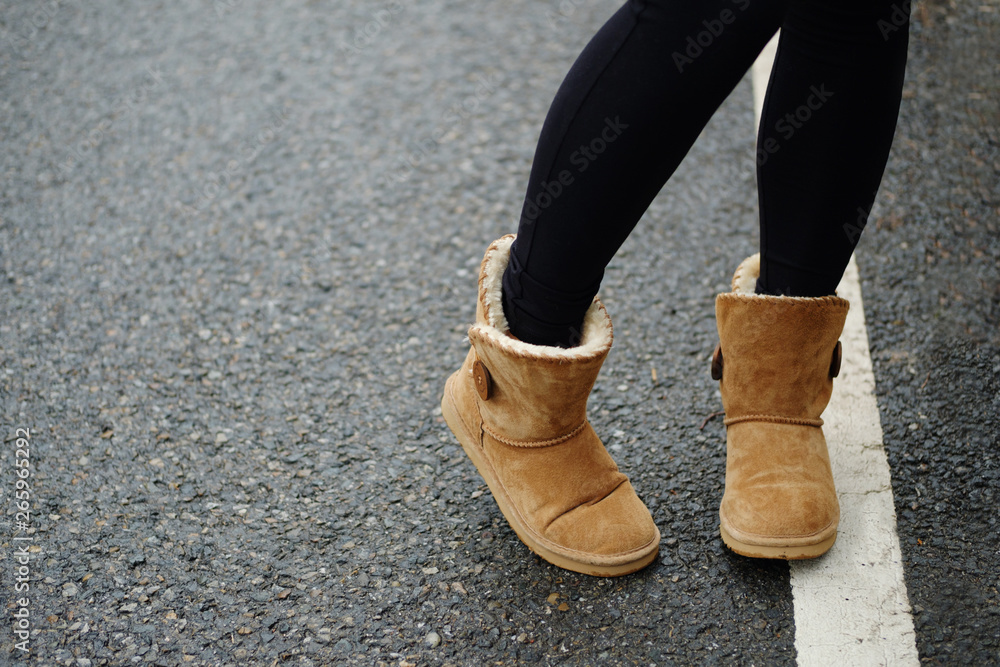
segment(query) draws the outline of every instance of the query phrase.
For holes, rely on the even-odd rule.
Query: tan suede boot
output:
[[[567,349],[528,344],[511,337],[501,303],[501,279],[508,263],[512,234],[493,243],[486,252],[480,273],[477,321],[468,331],[472,346],[462,367],[447,380],[442,405],[443,417],[487,483],[500,509],[522,542],[548,562],[569,570],[597,576],[616,576],[634,572],[649,564],[658,554],[660,535],[647,508],[635,493],[626,476],[620,472],[587,420],[585,403],[612,343],[612,323],[598,299],[586,313],[580,346]]]
[[[839,519],[839,507],[820,417],[830,399],[834,377],[839,373],[841,348],[839,340],[850,303],[836,296],[817,298],[779,297],[754,294],[760,267],[759,255],[754,255],[741,264],[734,275],[732,292],[717,296],[716,311],[720,343],[713,357],[712,378],[719,380],[727,425],[727,464],[724,496],[720,507],[721,535],[726,545],[738,554],[760,558],[801,559],[817,557],[828,551],[835,541]]]

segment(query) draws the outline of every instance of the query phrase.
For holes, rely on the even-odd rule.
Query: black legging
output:
[[[762,259],[758,293],[819,296],[833,294],[866,221],[886,163],[899,108],[908,40],[908,0],[628,0],[588,44],[561,85],[542,128],[510,264],[503,279],[504,307],[514,335],[530,343],[571,346],[577,342],[583,315],[597,293],[605,268],[708,121],[780,26],[781,34],[761,120],[757,154]]]

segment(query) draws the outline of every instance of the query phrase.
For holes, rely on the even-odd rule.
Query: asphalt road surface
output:
[[[707,362],[716,341],[713,298],[757,241],[753,111],[749,76],[724,105],[608,270],[601,294],[615,322],[617,340],[590,402],[591,421],[652,511],[664,537],[658,562],[637,575],[605,581],[558,570],[529,553],[508,528],[479,476],[443,423],[438,405],[444,378],[461,363],[473,314],[477,266],[489,241],[514,229],[537,135],[553,93],[578,52],[617,4],[594,0],[463,2],[448,0],[324,1],[180,0],[165,2],[0,2],[0,420],[1,662],[53,665],[583,665],[794,664],[796,627],[787,564],[746,559],[726,551],[718,537],[717,510],[723,487],[724,426],[708,416],[722,407]],[[1000,544],[996,508],[1000,463],[1000,76],[1000,5],[994,0],[914,4],[909,67],[893,155],[857,259],[919,659],[930,664],[1000,664]],[[30,510],[19,517],[18,492],[27,493]]]

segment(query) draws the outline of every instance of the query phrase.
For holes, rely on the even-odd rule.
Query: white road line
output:
[[[852,303],[842,338],[843,365],[823,420],[842,512],[837,542],[828,554],[816,560],[790,562],[798,664],[806,667],[832,665],[919,665],[914,628],[905,585],[888,462],[884,449],[857,266],[853,257],[837,292]],[[766,48],[752,69],[752,78],[757,126],[774,54],[773,48]]]
[[[752,85],[755,119],[755,127],[759,127],[762,109],[768,81],[775,57],[779,35],[777,33],[764,48],[752,67]]]

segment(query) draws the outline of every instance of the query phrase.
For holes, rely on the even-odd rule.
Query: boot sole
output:
[[[549,563],[566,570],[599,577],[613,577],[627,575],[644,568],[657,557],[659,549],[659,532],[650,553],[642,553],[634,560],[623,564],[609,565],[601,565],[577,561],[551,550],[532,537],[532,532],[522,521],[519,515],[510,504],[501,484],[495,475],[492,465],[480,455],[475,437],[468,433],[464,423],[452,405],[449,396],[451,380],[449,379],[441,405],[443,418],[486,483],[501,512],[517,536],[530,550]]]
[[[739,555],[753,558],[791,560],[800,560],[816,558],[826,553],[833,545],[837,537],[836,533],[830,537],[816,544],[799,546],[764,546],[745,543],[734,538],[725,528],[720,525],[720,533],[723,541],[728,548]]]

